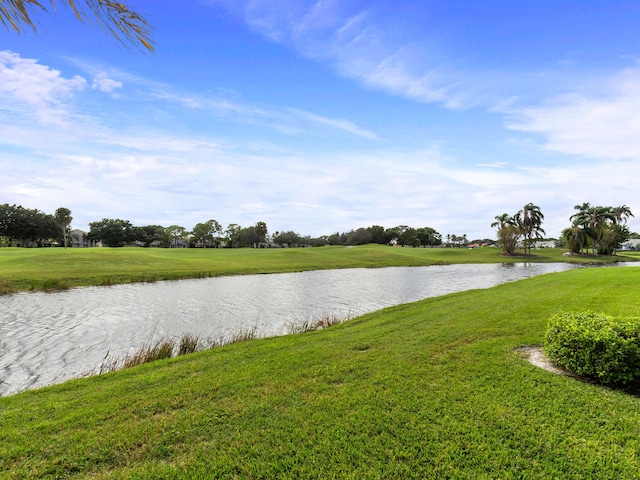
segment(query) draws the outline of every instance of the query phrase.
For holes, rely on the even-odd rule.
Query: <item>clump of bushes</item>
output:
[[[586,377],[608,386],[623,388],[637,388],[640,384],[640,318],[620,318],[589,311],[576,313],[561,312],[554,315],[550,319],[545,341],[544,349],[549,358],[557,364],[578,375]]]

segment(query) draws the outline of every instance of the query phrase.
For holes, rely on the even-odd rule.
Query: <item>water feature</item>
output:
[[[553,264],[501,264],[330,270],[282,274],[256,275],[82,288],[56,293],[23,293],[0,297],[0,396],[64,381],[95,369],[109,352],[110,358],[120,357],[162,337],[177,337],[188,332],[204,337],[221,338],[243,329],[256,328],[259,336],[272,336],[286,333],[291,325],[329,315],[350,317],[389,306],[465,290],[490,287],[502,283],[547,273],[573,269],[575,265],[557,263]]]

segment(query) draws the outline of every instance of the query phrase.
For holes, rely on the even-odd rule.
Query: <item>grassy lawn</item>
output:
[[[0,478],[435,478],[563,478],[637,478],[640,470],[640,398],[547,372],[529,364],[515,348],[542,342],[548,317],[557,310],[597,310],[608,314],[637,315],[640,310],[640,268],[586,269],[546,275],[487,289],[449,295],[378,311],[321,331],[250,341],[0,399]],[[391,249],[389,255],[404,255],[407,263],[434,257],[450,260],[452,253]],[[300,251],[326,259],[348,258],[349,250]],[[230,252],[250,259],[299,253],[293,252]],[[353,249],[361,262],[372,249]],[[159,252],[167,258],[192,252]],[[482,262],[484,253],[466,252]],[[125,250],[103,255],[127,255]]]
[[[435,264],[517,262],[559,262],[563,261],[586,262],[639,261],[639,257],[631,258],[620,255],[611,257],[562,257],[563,250],[551,249],[536,250],[532,256],[502,257],[498,248],[463,249],[453,248],[424,249],[391,247],[378,245],[368,245],[351,248],[335,247],[292,249],[150,249],[141,248],[41,249],[0,248],[0,293],[9,293],[20,290],[53,290],[79,286],[123,283],[230,275],[286,272],[323,269],[396,266],[418,266]]]

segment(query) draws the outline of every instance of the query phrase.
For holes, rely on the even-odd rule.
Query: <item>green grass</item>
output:
[[[79,286],[158,281],[216,276],[287,272],[308,270],[367,267],[402,266],[418,266],[435,264],[517,262],[548,262],[553,261],[590,262],[635,261],[640,259],[621,256],[592,258],[588,257],[562,257],[563,250],[549,249],[536,250],[532,256],[502,257],[498,248],[484,248],[471,250],[454,248],[423,249],[390,247],[378,245],[368,245],[351,248],[335,247],[292,249],[148,249],[141,248],[41,249],[0,248],[0,293],[9,293],[21,290],[57,290]]]
[[[548,317],[559,310],[593,310],[612,315],[631,316],[640,311],[640,268],[581,269],[547,275],[486,289],[459,293],[381,310],[320,331],[240,343],[0,399],[0,478],[319,478],[531,478],[536,479],[637,478],[640,467],[640,398],[541,370],[523,359],[515,348],[543,342]]]

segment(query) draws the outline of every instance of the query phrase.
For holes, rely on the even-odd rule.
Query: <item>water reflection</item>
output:
[[[257,328],[259,335],[279,335],[285,333],[290,324],[316,319],[323,315],[354,316],[385,307],[469,289],[486,288],[502,283],[542,274],[576,268],[568,264],[492,264],[333,270],[280,274],[244,276],[99,287],[80,288],[55,294],[25,293],[0,297],[0,395],[63,381],[78,376],[100,364],[107,351],[115,358],[161,337],[178,337],[187,331],[203,337],[223,337],[243,329]]]

